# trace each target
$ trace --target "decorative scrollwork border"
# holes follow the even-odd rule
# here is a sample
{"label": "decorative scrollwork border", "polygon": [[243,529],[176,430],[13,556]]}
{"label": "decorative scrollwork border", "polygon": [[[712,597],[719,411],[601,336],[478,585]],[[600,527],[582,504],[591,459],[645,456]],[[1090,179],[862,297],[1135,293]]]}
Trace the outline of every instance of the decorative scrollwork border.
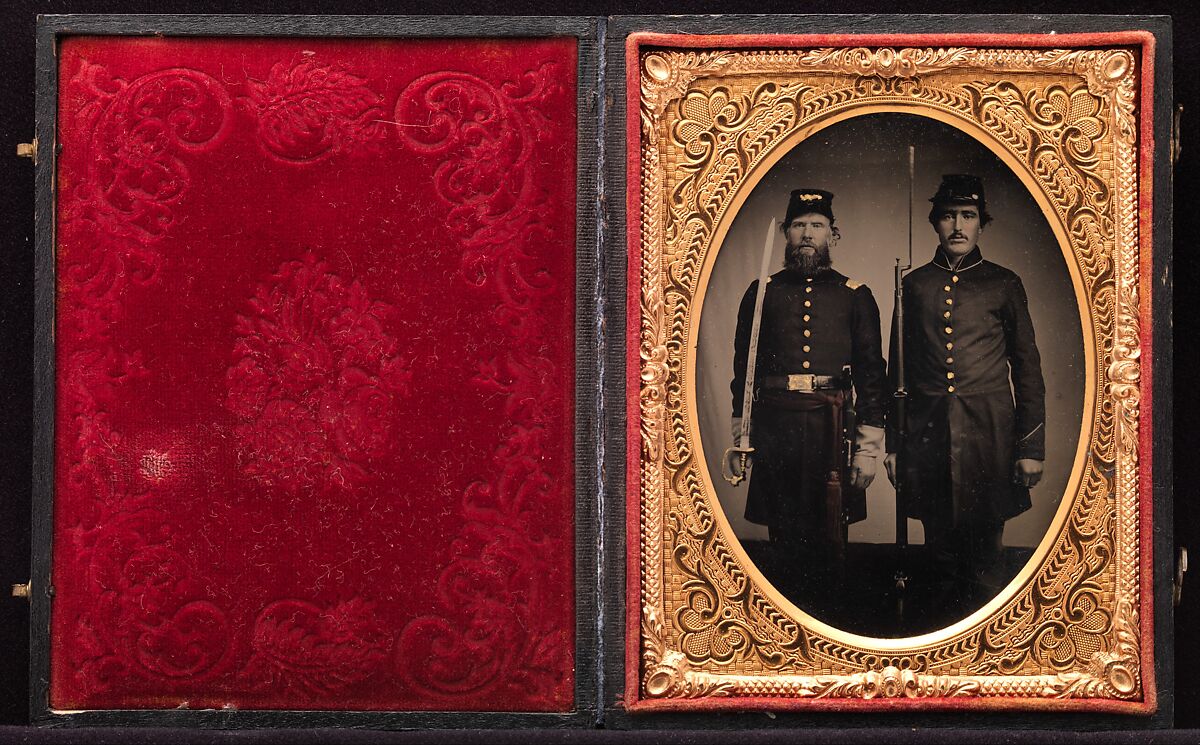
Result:
{"label": "decorative scrollwork border", "polygon": [[[637,468],[639,665],[626,696],[633,710],[825,705],[855,708],[874,698],[925,708],[991,707],[1084,708],[1150,713],[1155,706],[1149,645],[1148,590],[1141,582],[1150,543],[1142,541],[1139,457],[1141,325],[1139,219],[1139,141],[1150,112],[1140,110],[1149,76],[1139,69],[1145,36],[1132,32],[1118,46],[1066,48],[980,47],[947,42],[917,46],[828,46],[805,48],[802,40],[745,49],[662,36],[630,40],[630,143],[640,154],[629,214],[640,218],[638,265],[640,309]],[[805,128],[834,116],[882,103],[923,112],[983,134],[1032,188],[1065,245],[1087,321],[1091,426],[1064,509],[1029,579],[985,617],[907,642],[853,637],[812,622],[759,585],[718,529],[716,506],[688,417],[687,375],[693,296],[739,190],[765,161]],[[1095,623],[1071,625],[1085,610]]]}

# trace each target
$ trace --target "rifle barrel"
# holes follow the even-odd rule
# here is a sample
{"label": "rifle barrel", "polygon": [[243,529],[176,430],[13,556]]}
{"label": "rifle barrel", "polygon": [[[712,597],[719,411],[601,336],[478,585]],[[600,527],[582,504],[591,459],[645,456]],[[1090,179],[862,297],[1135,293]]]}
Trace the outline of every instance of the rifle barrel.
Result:
{"label": "rifle barrel", "polygon": [[895,579],[898,596],[897,612],[902,618],[904,613],[903,597],[908,579],[906,570],[908,541],[908,495],[904,480],[904,453],[907,434],[906,407],[907,397],[904,340],[905,335],[904,316],[903,275],[913,267],[913,207],[915,172],[915,146],[908,145],[908,264],[903,266],[897,257],[895,269],[895,305],[894,312],[896,332],[894,348],[890,350],[894,368],[896,388],[892,413],[895,418],[894,427],[897,442],[895,468],[896,513],[895,518],[897,561]]}

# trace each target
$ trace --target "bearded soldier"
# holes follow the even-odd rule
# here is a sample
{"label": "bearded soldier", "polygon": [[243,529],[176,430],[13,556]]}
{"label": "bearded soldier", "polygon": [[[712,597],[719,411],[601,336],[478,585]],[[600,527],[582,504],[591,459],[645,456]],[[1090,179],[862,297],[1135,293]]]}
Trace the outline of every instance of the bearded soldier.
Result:
{"label": "bearded soldier", "polygon": [[753,384],[752,426],[749,435],[753,448],[745,519],[768,527],[771,542],[786,561],[802,563],[810,579],[817,579],[839,562],[844,546],[846,525],[866,518],[865,490],[873,480],[883,447],[886,382],[878,307],[870,289],[831,268],[831,251],[840,236],[831,206],[834,194],[818,189],[793,190],[781,229],[787,241],[784,269],[770,276],[760,302],[757,280],[749,286],[740,305],[735,342],[732,385],[735,433],[741,431],[748,363],[757,306],[759,310]]}
{"label": "bearded soldier", "polygon": [[[1029,490],[1042,476],[1045,445],[1045,389],[1025,289],[1016,273],[984,259],[977,242],[990,220],[981,179],[970,175],[945,175],[934,197],[928,218],[940,241],[932,261],[905,276],[904,367],[908,393],[906,441],[895,442],[896,427],[889,426],[887,469],[889,478],[904,477],[909,515],[922,521],[927,552],[932,558],[938,592],[943,598],[977,607],[996,594],[1002,581],[1002,538],[1005,521],[1031,508]],[[896,450],[902,449],[903,474],[897,474]],[[891,350],[897,350],[895,322]]]}

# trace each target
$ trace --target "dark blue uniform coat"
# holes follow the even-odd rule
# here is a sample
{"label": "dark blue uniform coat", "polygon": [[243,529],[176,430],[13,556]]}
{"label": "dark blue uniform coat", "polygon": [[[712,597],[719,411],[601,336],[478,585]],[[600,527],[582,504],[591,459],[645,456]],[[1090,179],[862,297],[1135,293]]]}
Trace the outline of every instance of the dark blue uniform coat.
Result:
{"label": "dark blue uniform coat", "polygon": [[[868,288],[827,267],[808,279],[788,268],[771,276],[764,298],[756,366],[756,402],[753,409],[751,443],[755,449],[745,516],[749,521],[786,531],[810,529],[822,520],[827,479],[842,436],[841,423],[832,416],[844,394],[840,391],[799,392],[764,387],[767,378],[799,374],[839,376],[848,365],[852,372],[857,422],[882,428],[888,394],[878,306]],[[735,339],[734,376],[731,386],[734,416],[741,416],[749,344],[758,284],[755,280],[747,290],[740,305]],[[842,491],[846,517],[851,523],[866,518],[865,493],[845,486]]]}
{"label": "dark blue uniform coat", "polygon": [[[978,247],[964,257],[956,271],[940,248],[933,261],[909,273],[904,279],[906,383],[909,391],[908,434],[901,457],[909,495],[908,516],[954,527],[965,522],[999,524],[1031,507],[1028,489],[1013,482],[1014,461],[1024,458],[1045,460],[1045,389],[1026,294],[1020,278],[1010,270],[983,259]],[[896,328],[893,320],[890,375],[896,384]],[[897,449],[894,421],[889,421],[889,453]]]}

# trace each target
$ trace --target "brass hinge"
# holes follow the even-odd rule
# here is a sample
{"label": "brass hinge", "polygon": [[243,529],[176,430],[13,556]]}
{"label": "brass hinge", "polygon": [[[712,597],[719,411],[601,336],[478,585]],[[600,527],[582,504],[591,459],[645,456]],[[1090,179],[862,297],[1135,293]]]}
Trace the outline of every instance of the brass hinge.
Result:
{"label": "brass hinge", "polygon": [[1171,161],[1173,166],[1179,162],[1182,150],[1181,135],[1181,120],[1183,109],[1183,104],[1177,104],[1173,115],[1171,139]]}
{"label": "brass hinge", "polygon": [[1184,578],[1184,576],[1188,569],[1188,552],[1185,546],[1177,548],[1177,557],[1175,575],[1173,585],[1173,604],[1177,607],[1180,603]]}
{"label": "brass hinge", "polygon": [[31,596],[31,582],[27,582],[22,584],[16,584],[12,585],[12,596],[16,598],[24,598],[28,600]]}
{"label": "brass hinge", "polygon": [[16,151],[18,157],[30,158],[36,166],[37,160],[38,141],[35,137],[32,142],[26,143],[18,143]]}

